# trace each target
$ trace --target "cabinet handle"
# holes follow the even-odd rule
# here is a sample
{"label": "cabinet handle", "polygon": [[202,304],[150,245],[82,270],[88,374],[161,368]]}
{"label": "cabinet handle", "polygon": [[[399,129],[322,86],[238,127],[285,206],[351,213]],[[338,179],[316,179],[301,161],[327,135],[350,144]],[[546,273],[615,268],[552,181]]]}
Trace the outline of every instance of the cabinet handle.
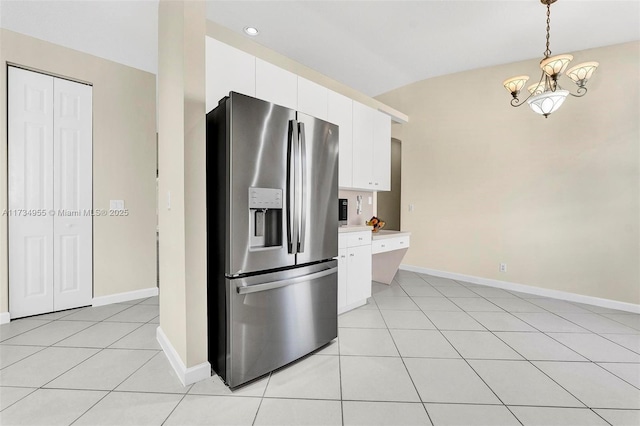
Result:
{"label": "cabinet handle", "polygon": [[363,239],[362,237],[358,237],[358,238],[361,242]]}
{"label": "cabinet handle", "polygon": [[402,241],[400,241],[401,246],[403,244],[405,243]]}
{"label": "cabinet handle", "polygon": [[374,182],[369,182],[369,185],[372,185],[373,183]]}
{"label": "cabinet handle", "polygon": [[380,184],[377,182],[375,182],[375,185],[377,186]]}
{"label": "cabinet handle", "polygon": [[386,247],[386,245],[382,244],[381,246],[382,248]]}
{"label": "cabinet handle", "polygon": [[344,255],[342,255],[339,257],[344,259],[346,256]]}
{"label": "cabinet handle", "polygon": [[352,252],[352,254],[350,254],[350,257],[354,257],[355,256]]}

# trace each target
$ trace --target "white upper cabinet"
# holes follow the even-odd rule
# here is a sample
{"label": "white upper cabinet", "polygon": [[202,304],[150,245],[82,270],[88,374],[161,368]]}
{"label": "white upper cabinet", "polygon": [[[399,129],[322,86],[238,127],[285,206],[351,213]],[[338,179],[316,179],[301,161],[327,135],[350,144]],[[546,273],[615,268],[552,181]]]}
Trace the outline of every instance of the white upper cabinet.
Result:
{"label": "white upper cabinet", "polygon": [[354,188],[365,189],[373,189],[372,165],[373,159],[373,146],[372,142],[373,134],[374,109],[353,100],[353,155],[352,184]]}
{"label": "white upper cabinet", "polygon": [[206,111],[208,112],[217,106],[219,101],[233,91],[251,96],[256,96],[256,65],[254,56],[228,45],[210,37],[206,37]]}
{"label": "white upper cabinet", "polygon": [[256,97],[263,100],[292,109],[297,109],[298,91],[298,76],[292,73],[263,60],[256,58],[255,84],[256,88]]}
{"label": "white upper cabinet", "polygon": [[328,117],[328,94],[329,90],[325,87],[301,77],[298,77],[297,98],[297,110],[314,117],[327,121]]}
{"label": "white upper cabinet", "polygon": [[372,174],[375,191],[391,191],[391,121],[389,116],[379,111],[374,111],[375,115],[374,119],[373,134],[373,167]]}
{"label": "white upper cabinet", "polygon": [[389,116],[353,100],[353,177],[352,188],[377,191],[390,191],[390,150],[391,124]]}
{"label": "white upper cabinet", "polygon": [[339,126],[339,187],[343,189],[356,189],[370,191],[390,191],[390,179],[391,121],[390,116],[335,92],[325,87],[210,37],[206,37],[206,108],[207,112],[216,107],[221,99],[233,91],[251,96],[286,107],[335,124]]}
{"label": "white upper cabinet", "polygon": [[328,121],[339,126],[339,187],[344,188],[351,188],[353,185],[352,172],[353,164],[353,100],[330,90],[328,92]]}

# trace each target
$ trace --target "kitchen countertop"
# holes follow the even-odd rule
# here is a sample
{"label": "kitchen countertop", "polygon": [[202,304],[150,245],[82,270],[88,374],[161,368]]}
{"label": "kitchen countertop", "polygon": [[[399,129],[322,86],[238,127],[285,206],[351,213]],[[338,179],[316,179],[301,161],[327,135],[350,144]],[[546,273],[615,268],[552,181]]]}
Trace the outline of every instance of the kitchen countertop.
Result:
{"label": "kitchen countertop", "polygon": [[346,226],[339,226],[338,229],[338,233],[354,232],[371,231],[373,227],[372,226],[364,225],[348,225]]}
{"label": "kitchen countertop", "polygon": [[380,230],[380,231],[373,233],[372,234],[372,238],[373,240],[377,240],[396,237],[401,236],[410,236],[411,232],[396,231],[388,230]]}

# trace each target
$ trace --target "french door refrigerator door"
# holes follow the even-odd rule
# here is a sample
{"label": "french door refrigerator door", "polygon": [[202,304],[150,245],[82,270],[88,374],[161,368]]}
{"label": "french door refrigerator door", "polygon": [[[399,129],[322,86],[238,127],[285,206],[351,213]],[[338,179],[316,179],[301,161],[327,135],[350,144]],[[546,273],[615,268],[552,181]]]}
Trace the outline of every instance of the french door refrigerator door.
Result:
{"label": "french door refrigerator door", "polygon": [[228,170],[227,219],[225,275],[230,276],[286,267],[295,265],[295,255],[289,247],[287,229],[293,218],[286,201],[294,191],[292,180],[287,178],[290,164],[290,140],[297,137],[297,127],[295,119],[295,111],[247,96],[232,92],[227,100],[227,129],[226,133]]}
{"label": "french door refrigerator door", "polygon": [[300,178],[301,196],[297,254],[297,265],[333,258],[338,255],[338,126],[298,112],[297,115],[301,163]]}
{"label": "french door refrigerator door", "polygon": [[227,359],[225,372],[218,371],[230,387],[235,387],[287,364],[322,346],[337,337],[337,261],[330,261],[279,272],[235,279],[226,279],[226,290],[229,306],[227,313],[230,332],[227,336]]}

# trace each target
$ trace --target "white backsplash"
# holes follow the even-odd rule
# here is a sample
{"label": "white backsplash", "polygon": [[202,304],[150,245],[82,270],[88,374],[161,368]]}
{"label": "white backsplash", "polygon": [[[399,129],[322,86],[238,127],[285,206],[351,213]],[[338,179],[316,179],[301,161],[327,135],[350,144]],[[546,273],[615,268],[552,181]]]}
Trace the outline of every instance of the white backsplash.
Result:
{"label": "white backsplash", "polygon": [[[339,198],[346,198],[348,201],[348,225],[364,225],[373,215],[374,208],[373,201],[374,192],[343,190],[339,190]],[[357,198],[358,194],[362,196],[362,212],[358,215],[356,212]],[[371,198],[371,203],[368,202]]]}

